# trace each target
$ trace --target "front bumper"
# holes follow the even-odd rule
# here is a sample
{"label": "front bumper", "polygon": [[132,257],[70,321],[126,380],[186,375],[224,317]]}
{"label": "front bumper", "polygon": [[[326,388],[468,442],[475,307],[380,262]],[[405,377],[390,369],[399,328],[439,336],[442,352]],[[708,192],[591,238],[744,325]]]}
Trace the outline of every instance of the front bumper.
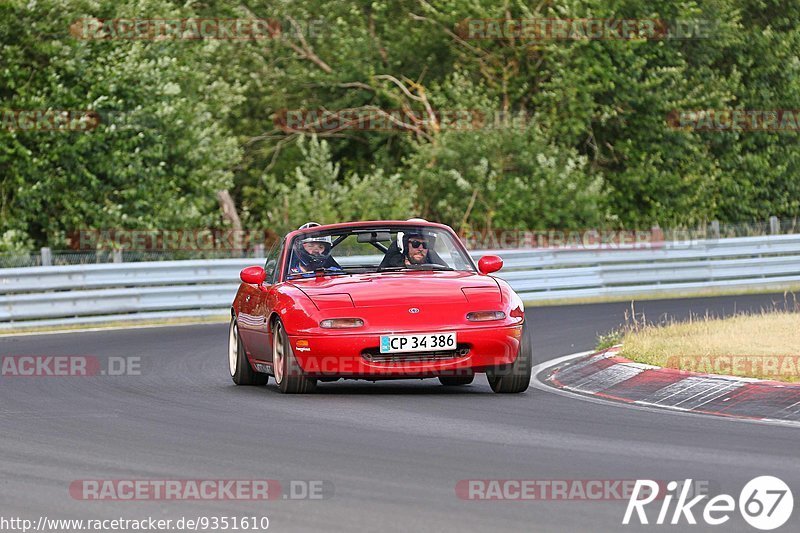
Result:
{"label": "front bumper", "polygon": [[[428,352],[401,354],[379,354],[380,333],[336,333],[315,336],[301,335],[290,335],[289,340],[295,357],[304,373],[310,377],[335,377],[376,379],[410,377],[428,377],[467,374],[471,372],[482,372],[489,368],[513,363],[517,357],[522,333],[522,324],[510,326],[494,327],[474,327],[457,330],[458,349],[451,352]],[[422,330],[414,333],[435,333]]]}

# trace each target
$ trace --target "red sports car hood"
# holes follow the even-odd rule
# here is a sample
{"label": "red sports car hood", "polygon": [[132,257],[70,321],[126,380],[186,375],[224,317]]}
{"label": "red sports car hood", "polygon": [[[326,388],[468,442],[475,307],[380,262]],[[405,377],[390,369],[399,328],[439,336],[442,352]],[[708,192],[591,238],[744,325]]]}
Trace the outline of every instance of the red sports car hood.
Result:
{"label": "red sports car hood", "polygon": [[497,283],[492,277],[465,272],[396,272],[330,276],[290,281],[320,307],[348,307],[352,304],[346,301],[348,295],[355,307],[370,307],[402,305],[425,301],[438,304],[455,303],[463,304],[476,302],[501,303],[501,293]]}

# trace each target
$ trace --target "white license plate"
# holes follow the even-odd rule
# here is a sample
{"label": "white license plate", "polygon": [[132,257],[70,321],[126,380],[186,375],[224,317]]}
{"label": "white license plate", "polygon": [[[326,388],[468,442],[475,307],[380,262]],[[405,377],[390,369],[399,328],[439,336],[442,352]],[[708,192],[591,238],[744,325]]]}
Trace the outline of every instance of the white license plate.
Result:
{"label": "white license plate", "polygon": [[380,341],[380,353],[417,352],[432,351],[455,350],[457,346],[456,332],[448,332],[446,333],[420,334],[400,335],[389,335],[381,336]]}

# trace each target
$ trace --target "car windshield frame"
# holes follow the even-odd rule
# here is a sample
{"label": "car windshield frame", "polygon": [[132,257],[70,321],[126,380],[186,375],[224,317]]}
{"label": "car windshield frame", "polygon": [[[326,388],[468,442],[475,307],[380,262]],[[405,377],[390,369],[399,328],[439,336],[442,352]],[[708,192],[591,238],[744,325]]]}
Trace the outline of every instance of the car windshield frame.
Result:
{"label": "car windshield frame", "polygon": [[[359,225],[340,227],[328,227],[322,226],[311,231],[301,231],[286,239],[286,247],[283,265],[280,272],[282,281],[294,281],[314,278],[318,276],[363,274],[402,273],[425,271],[430,272],[466,272],[474,274],[479,272],[474,261],[461,240],[450,227],[434,224],[427,225],[423,223],[403,224],[382,223],[373,225]],[[380,265],[341,265],[342,271],[337,271],[327,268],[301,273],[291,273],[290,268],[294,258],[294,248],[298,240],[314,236],[330,236],[332,241],[332,250],[336,249],[342,242],[359,234],[382,233],[389,233],[391,237],[390,241],[363,242],[364,246],[373,245],[376,256],[380,253],[386,254],[395,241],[399,232],[407,232],[413,230],[436,235],[437,239],[444,238],[449,240],[444,242],[451,256],[456,255],[457,259],[446,266],[435,263],[426,263],[418,265],[380,268]],[[331,251],[332,257],[336,259],[335,251]],[[444,263],[448,262],[439,257]]]}

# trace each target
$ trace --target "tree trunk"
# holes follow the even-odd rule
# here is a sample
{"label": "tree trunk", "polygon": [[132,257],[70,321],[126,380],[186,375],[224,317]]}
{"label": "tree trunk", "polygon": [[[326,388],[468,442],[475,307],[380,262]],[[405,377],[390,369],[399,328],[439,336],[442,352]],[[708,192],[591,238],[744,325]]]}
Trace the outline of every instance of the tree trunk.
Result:
{"label": "tree trunk", "polygon": [[242,250],[242,225],[234,202],[228,190],[219,190],[216,195],[220,205],[224,219],[230,221],[233,232],[233,237],[232,241],[234,250]]}

